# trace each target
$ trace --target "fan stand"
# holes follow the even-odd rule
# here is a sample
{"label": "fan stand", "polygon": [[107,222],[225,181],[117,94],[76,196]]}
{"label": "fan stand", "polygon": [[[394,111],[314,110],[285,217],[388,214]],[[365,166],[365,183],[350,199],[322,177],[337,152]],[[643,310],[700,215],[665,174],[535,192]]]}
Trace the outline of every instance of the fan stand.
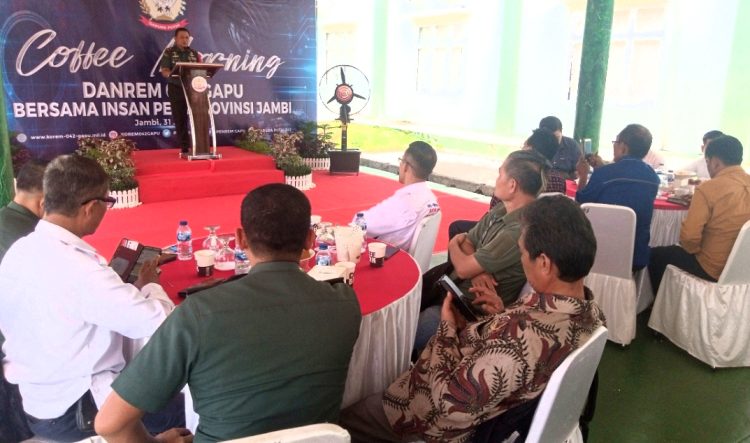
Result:
{"label": "fan stand", "polygon": [[338,120],[341,121],[341,150],[329,150],[330,164],[329,173],[333,175],[337,173],[346,174],[354,174],[358,175],[359,171],[360,159],[361,151],[357,149],[353,149],[349,150],[347,144],[347,129],[350,119],[348,113],[348,105],[342,104],[340,110],[340,115]]}

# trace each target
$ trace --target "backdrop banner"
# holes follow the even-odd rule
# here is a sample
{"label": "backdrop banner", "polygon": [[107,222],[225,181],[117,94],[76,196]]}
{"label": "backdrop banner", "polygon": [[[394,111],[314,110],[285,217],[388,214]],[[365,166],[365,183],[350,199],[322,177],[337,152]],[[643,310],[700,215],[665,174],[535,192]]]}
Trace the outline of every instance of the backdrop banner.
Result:
{"label": "backdrop banner", "polygon": [[218,145],[229,145],[250,125],[269,132],[290,130],[295,120],[316,120],[315,0],[68,0],[64,1],[32,0],[3,0],[0,4],[0,17],[4,17],[0,31],[0,50],[8,125],[14,144],[26,146],[37,156],[50,157],[75,150],[77,138],[84,136],[109,137],[125,136],[134,140],[140,149],[177,147],[165,80],[158,70],[162,52],[173,43],[174,29],[187,26],[193,38],[190,46],[202,54],[204,62],[222,64],[223,68],[210,82],[211,111],[214,115]]}

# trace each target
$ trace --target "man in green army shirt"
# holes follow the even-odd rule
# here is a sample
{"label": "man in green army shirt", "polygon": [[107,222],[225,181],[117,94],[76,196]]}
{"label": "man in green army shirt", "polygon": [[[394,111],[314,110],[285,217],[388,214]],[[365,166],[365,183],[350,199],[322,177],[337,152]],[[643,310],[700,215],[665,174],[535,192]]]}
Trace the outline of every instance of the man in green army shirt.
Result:
{"label": "man in green army shirt", "polygon": [[[133,361],[112,384],[113,390],[96,417],[96,431],[110,443],[148,441],[146,431],[139,420],[145,411],[159,410],[187,384],[193,397],[195,410],[200,416],[195,442],[222,441],[292,427],[338,420],[350,358],[358,335],[361,316],[358,301],[352,289],[343,283],[331,284],[314,280],[300,269],[298,263],[301,251],[312,246],[314,234],[310,229],[310,202],[301,191],[285,184],[268,184],[248,193],[241,205],[241,225],[235,238],[246,252],[253,268],[247,275],[190,296],[167,319]],[[174,430],[160,438],[189,441],[188,430]]]}
{"label": "man in green army shirt", "polygon": [[0,262],[13,243],[20,238],[26,236],[34,230],[43,213],[42,201],[43,197],[43,175],[47,162],[42,160],[29,160],[20,170],[16,179],[16,193],[13,200],[5,207],[0,209]]}
{"label": "man in green army shirt", "polygon": [[182,27],[175,30],[174,40],[175,45],[166,49],[160,62],[160,71],[163,77],[167,78],[168,83],[168,87],[167,91],[171,106],[172,115],[175,126],[175,130],[181,151],[181,154],[187,154],[191,145],[190,137],[188,135],[188,107],[179,78],[170,77],[171,72],[177,62],[183,62],[197,63],[202,61],[201,55],[189,46],[191,36],[187,28]]}

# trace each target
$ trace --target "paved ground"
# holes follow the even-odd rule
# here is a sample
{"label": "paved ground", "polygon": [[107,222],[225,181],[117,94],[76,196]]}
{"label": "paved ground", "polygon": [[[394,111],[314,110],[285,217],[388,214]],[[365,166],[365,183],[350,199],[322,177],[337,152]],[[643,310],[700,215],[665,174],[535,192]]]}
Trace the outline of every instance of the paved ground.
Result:
{"label": "paved ground", "polygon": [[[444,185],[450,188],[456,188],[471,192],[490,196],[494,186],[501,160],[445,153],[440,152],[438,156],[439,160],[431,177],[430,181]],[[403,151],[399,152],[375,153],[362,153],[361,165],[398,174],[398,158],[403,155]]]}

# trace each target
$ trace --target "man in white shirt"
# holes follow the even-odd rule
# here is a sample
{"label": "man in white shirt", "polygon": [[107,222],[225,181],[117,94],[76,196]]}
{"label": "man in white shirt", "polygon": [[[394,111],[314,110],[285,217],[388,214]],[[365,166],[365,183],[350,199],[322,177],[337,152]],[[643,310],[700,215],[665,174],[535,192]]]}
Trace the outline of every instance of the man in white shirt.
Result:
{"label": "man in white shirt", "polygon": [[[95,412],[111,391],[110,384],[124,367],[123,337],[136,339],[150,336],[175,307],[158,282],[156,261],[146,262],[134,285],[123,283],[107,261],[81,238],[95,232],[106,212],[116,201],[108,195],[109,177],[95,161],[76,155],[64,155],[53,160],[45,170],[43,183],[45,212],[34,232],[12,244],[0,265],[0,328],[5,336],[3,368],[7,379],[12,383],[18,384],[30,427],[37,436],[65,441],[75,441],[94,434],[92,424],[76,425],[76,410],[87,406]],[[165,430],[181,422],[177,418],[163,422]],[[93,414],[79,414],[82,419],[93,419]]]}
{"label": "man in white shirt", "polygon": [[363,212],[367,225],[367,232],[369,236],[408,250],[418,224],[424,217],[437,213],[440,209],[435,196],[428,186],[426,181],[431,173],[437,161],[436,152],[427,142],[416,141],[411,143],[400,160],[399,167],[399,180],[404,186],[391,196],[369,209]]}
{"label": "man in white shirt", "polygon": [[716,130],[712,130],[703,135],[702,141],[700,158],[696,159],[685,166],[684,170],[694,172],[700,180],[706,180],[710,179],[710,175],[708,171],[706,160],[704,156],[706,146],[713,140],[723,135],[723,132]]}

